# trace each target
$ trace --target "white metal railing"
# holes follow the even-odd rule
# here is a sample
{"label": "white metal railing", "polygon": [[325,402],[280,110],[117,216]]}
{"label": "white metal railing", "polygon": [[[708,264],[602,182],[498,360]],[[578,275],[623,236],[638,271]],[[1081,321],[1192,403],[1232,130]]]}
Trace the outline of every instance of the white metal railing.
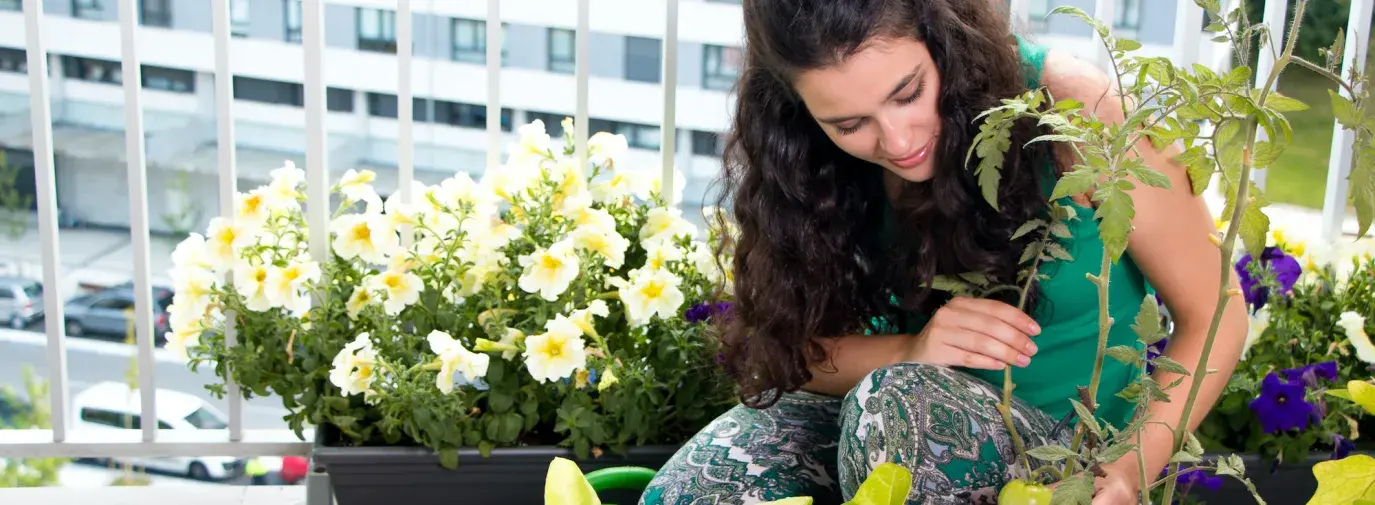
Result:
{"label": "white metal railing", "polygon": [[[102,431],[90,434],[70,429],[69,391],[55,192],[54,156],[47,53],[44,29],[43,0],[23,0],[40,236],[43,264],[46,352],[52,419],[51,430],[0,430],[0,457],[79,457],[308,455],[311,442],[298,440],[290,430],[246,430],[243,425],[243,400],[235,383],[228,384],[228,429],[188,432],[157,429],[156,423],[144,422],[141,431]],[[143,419],[154,419],[156,408],[149,250],[148,202],[138,38],[137,0],[119,0],[131,227],[135,256],[137,362]],[[324,262],[329,251],[328,212],[329,187],[324,60],[324,0],[303,1],[302,26],[306,130],[307,217],[310,248],[317,261]],[[230,219],[235,212],[236,172],[231,23],[229,0],[213,0],[215,110],[217,119],[220,215]],[[398,187],[402,200],[409,200],[414,176],[412,0],[397,0],[398,158]],[[662,62],[663,112],[661,124],[662,192],[667,199],[674,195],[674,168],[679,0],[663,0],[665,25]],[[501,0],[487,0],[487,169],[498,168],[501,154]],[[577,157],[586,162],[589,131],[589,65],[591,0],[578,0],[575,37],[576,83],[575,142]],[[1344,216],[1351,137],[1336,125],[1323,217],[1324,237],[1340,236],[1340,221]],[[1178,0],[1174,57],[1185,63],[1194,63],[1202,40],[1202,11],[1190,0]],[[1373,0],[1352,0],[1342,72],[1364,62],[1370,22]],[[329,495],[325,477],[313,473],[308,487],[312,503],[326,503]],[[1278,24],[1289,7],[1286,0],[1270,0],[1264,21]],[[1027,21],[1027,0],[1011,0],[1011,11],[1020,25]],[[1097,17],[1111,20],[1112,0],[1096,0]],[[1275,62],[1262,50],[1261,73]],[[236,335],[232,325],[225,336],[229,345],[235,345]],[[1225,57],[1209,66],[1229,63]]]}

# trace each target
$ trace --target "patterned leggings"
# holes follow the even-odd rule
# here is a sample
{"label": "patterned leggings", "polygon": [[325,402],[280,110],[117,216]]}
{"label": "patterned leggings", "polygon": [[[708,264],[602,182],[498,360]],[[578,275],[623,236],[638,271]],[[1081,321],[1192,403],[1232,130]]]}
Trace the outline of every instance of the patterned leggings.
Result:
{"label": "patterned leggings", "polygon": [[[949,368],[916,364],[899,364],[874,371],[843,399],[804,393],[786,394],[775,406],[761,411],[739,406],[722,415],[697,434],[662,468],[643,496],[641,505],[755,504],[795,496],[812,496],[818,505],[840,503],[851,498],[872,469],[884,462],[896,462],[913,471],[914,481],[908,504],[946,504],[995,503],[997,489],[1012,476],[1014,462],[1011,440],[996,409],[1000,388],[967,374]],[[1014,399],[1013,416],[1028,449],[1054,441],[1067,444],[1070,430],[1060,430],[1054,439],[1050,436],[1056,421],[1038,409]]]}

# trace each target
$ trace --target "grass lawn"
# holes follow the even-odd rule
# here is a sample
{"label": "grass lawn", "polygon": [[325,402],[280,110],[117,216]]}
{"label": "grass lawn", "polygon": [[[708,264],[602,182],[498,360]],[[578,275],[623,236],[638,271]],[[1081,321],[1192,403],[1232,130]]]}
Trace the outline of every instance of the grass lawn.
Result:
{"label": "grass lawn", "polygon": [[1289,65],[1279,83],[1280,92],[1303,102],[1311,108],[1307,110],[1285,113],[1294,131],[1293,141],[1273,166],[1268,169],[1265,193],[1273,201],[1321,209],[1325,189],[1334,122],[1328,89],[1334,89],[1335,85],[1328,79],[1295,65]]}

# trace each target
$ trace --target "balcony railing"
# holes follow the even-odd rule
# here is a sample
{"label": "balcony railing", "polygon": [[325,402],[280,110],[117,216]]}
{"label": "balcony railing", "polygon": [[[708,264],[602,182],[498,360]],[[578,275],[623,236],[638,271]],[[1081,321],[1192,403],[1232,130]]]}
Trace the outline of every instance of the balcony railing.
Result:
{"label": "balcony railing", "polygon": [[[23,0],[39,217],[38,228],[43,261],[47,378],[50,382],[51,430],[0,430],[0,458],[62,457],[66,458],[189,457],[210,454],[247,457],[260,456],[310,455],[310,443],[299,439],[290,431],[244,429],[242,396],[235,384],[228,384],[228,428],[219,430],[159,430],[156,423],[144,422],[139,430],[89,432],[72,429],[63,310],[62,273],[59,252],[47,43],[52,37],[68,35],[45,32],[44,0]],[[139,1],[119,0],[119,7],[131,230],[134,254],[135,316],[139,391],[143,419],[156,419],[153,319],[150,278],[148,197],[139,52]],[[300,40],[304,48],[304,103],[306,115],[306,167],[310,250],[322,264],[329,249],[327,205],[314,204],[329,201],[327,161],[324,0],[303,0]],[[229,0],[213,0],[214,80],[217,124],[220,215],[232,218],[236,184],[233,58],[234,42]],[[399,126],[398,186],[402,200],[409,200],[413,177],[412,1],[395,0]],[[659,0],[654,9],[663,13],[662,158],[664,194],[673,196],[679,0]],[[1352,134],[1335,124],[1321,226],[1323,237],[1332,240],[1340,235],[1347,192],[1346,172],[1351,158]],[[585,162],[587,157],[590,17],[590,0],[578,0],[575,38],[576,124],[575,141],[577,156]],[[501,30],[486,30],[487,74],[486,168],[499,168],[501,152]],[[1231,64],[1229,53],[1215,53],[1212,61],[1198,61],[1199,48],[1206,45],[1200,30],[1203,12],[1192,0],[1178,0],[1173,56],[1179,64],[1201,63],[1218,70]],[[1352,0],[1342,72],[1365,61],[1373,0]],[[326,475],[310,472],[306,488],[310,505],[332,503]],[[1264,22],[1281,26],[1290,2],[1271,0],[1266,3]],[[501,26],[501,0],[487,0],[487,26]],[[1025,25],[1028,0],[1011,0],[1010,8],[1017,25]],[[1115,0],[1095,0],[1096,17],[1111,20]],[[263,490],[243,495],[243,503],[263,503],[279,491]],[[19,497],[27,503],[42,491],[4,490],[0,495]],[[1260,76],[1275,64],[1269,52],[1261,50]],[[209,491],[192,492],[198,502]],[[232,327],[226,339],[233,345]],[[1106,65],[1106,53],[1098,61]]]}

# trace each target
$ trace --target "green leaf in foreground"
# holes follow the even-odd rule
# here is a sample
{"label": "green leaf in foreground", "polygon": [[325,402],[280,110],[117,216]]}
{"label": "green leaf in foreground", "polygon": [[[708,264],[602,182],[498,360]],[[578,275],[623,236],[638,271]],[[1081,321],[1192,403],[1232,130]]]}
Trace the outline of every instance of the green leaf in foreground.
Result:
{"label": "green leaf in foreground", "polygon": [[904,467],[893,463],[883,463],[872,471],[856,492],[855,498],[845,504],[848,505],[903,505],[909,495],[913,478],[911,472]]}

